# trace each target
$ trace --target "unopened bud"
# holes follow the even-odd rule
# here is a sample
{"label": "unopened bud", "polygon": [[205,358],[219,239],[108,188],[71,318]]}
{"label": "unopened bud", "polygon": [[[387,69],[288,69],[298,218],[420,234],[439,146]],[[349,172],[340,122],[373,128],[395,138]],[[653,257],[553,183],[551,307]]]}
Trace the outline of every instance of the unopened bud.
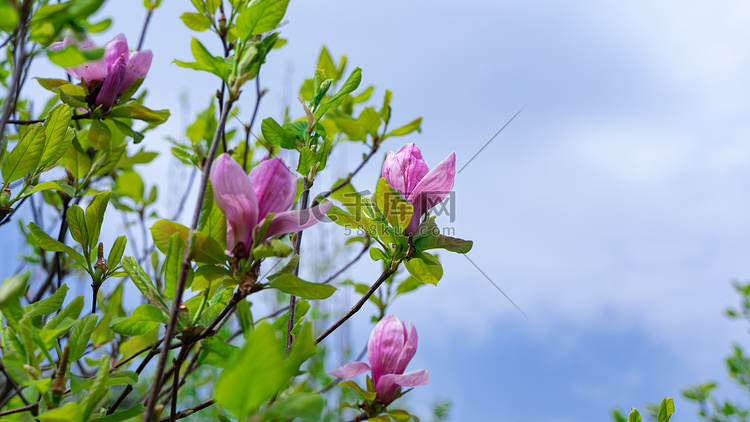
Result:
{"label": "unopened bud", "polygon": [[108,270],[106,263],[103,257],[104,254],[103,249],[103,243],[100,242],[98,246],[97,262],[94,264],[95,273],[93,278],[94,284],[101,284],[102,279]]}

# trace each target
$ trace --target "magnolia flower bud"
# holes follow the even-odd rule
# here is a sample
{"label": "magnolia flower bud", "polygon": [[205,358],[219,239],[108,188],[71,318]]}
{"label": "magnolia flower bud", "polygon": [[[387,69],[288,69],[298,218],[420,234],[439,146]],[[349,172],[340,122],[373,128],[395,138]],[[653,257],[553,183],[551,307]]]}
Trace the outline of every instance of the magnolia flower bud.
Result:
{"label": "magnolia flower bud", "polygon": [[455,175],[455,153],[451,153],[448,157],[431,170],[422,156],[420,149],[415,144],[411,143],[405,145],[396,152],[389,152],[383,164],[382,175],[387,180],[389,185],[398,191],[414,208],[412,218],[406,230],[406,234],[414,234],[419,226],[420,219],[433,207],[444,200],[453,187]]}

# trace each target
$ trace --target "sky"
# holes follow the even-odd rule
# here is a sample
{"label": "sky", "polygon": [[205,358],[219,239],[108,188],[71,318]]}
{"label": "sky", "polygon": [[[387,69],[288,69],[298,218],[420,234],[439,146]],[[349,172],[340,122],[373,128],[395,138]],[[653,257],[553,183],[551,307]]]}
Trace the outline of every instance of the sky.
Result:
{"label": "sky", "polygon": [[[393,91],[393,126],[423,116],[422,134],[386,140],[382,151],[396,150],[405,142],[416,142],[431,166],[455,150],[459,172],[456,178],[456,219],[439,218],[438,222],[475,243],[469,256],[441,253],[445,274],[439,285],[399,299],[391,310],[403,320],[412,320],[419,331],[419,351],[409,367],[429,369],[432,383],[412,391],[409,404],[423,411],[438,397],[453,400],[451,421],[483,420],[606,421],[613,407],[628,408],[675,396],[678,421],[697,421],[696,408],[679,398],[682,387],[710,380],[719,381],[721,397],[741,397],[726,378],[723,362],[734,342],[748,346],[746,326],[723,318],[723,309],[737,302],[730,282],[750,277],[750,225],[746,182],[750,176],[750,93],[749,4],[733,0],[723,2],[673,1],[652,2],[568,1],[485,2],[320,0],[316,2],[291,1],[281,33],[290,43],[271,54],[259,78],[269,93],[263,99],[259,117],[280,117],[304,78],[311,77],[321,46],[363,69],[363,86],[376,85],[373,101],[378,105],[386,87]],[[167,1],[155,14],[144,45],[154,51],[154,63],[144,86],[149,90],[149,107],[172,109],[172,118],[145,143],[147,148],[167,152],[148,170],[166,191],[184,185],[184,173],[169,154],[165,136],[179,136],[193,114],[205,107],[218,86],[213,76],[176,67],[171,60],[190,60],[189,36],[178,17],[191,3]],[[145,12],[129,2],[110,0],[100,16],[116,19],[112,29],[95,39],[101,44],[122,31],[135,45]],[[359,162],[364,146],[346,145],[335,152],[337,159],[320,181],[331,183]],[[344,334],[360,347],[367,341],[367,312],[347,324]],[[374,160],[353,180],[358,189],[372,189],[379,174],[379,160]],[[377,267],[363,262],[347,275],[367,283]],[[254,101],[251,89],[239,101],[241,119],[248,120]],[[343,311],[356,299],[344,290],[335,300]],[[338,240],[345,238],[336,227],[323,227],[319,232]],[[518,117],[477,155],[494,134],[524,106]],[[483,272],[523,310],[525,317],[484,277]],[[219,43],[200,33],[210,50]],[[307,236],[302,248],[315,249],[316,243]],[[122,229],[118,218],[109,223],[113,231]],[[37,70],[59,71],[39,62]]]}

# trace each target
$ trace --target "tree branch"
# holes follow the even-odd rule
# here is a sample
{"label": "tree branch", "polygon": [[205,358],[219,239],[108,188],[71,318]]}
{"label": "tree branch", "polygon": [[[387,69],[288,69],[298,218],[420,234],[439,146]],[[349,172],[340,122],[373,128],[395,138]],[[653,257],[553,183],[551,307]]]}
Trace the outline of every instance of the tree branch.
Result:
{"label": "tree branch", "polygon": [[[145,409],[144,422],[151,422],[154,417],[154,410],[163,381],[162,377],[169,351],[171,340],[175,333],[175,327],[182,302],[182,296],[190,263],[190,253],[193,246],[191,240],[192,236],[188,236],[175,292],[170,318],[168,322],[161,352],[156,368],[151,392]],[[224,127],[235,99],[230,95],[225,104],[213,138],[210,150],[203,167],[203,175],[191,226],[191,232],[195,231],[198,225],[213,162]]]}
{"label": "tree branch", "polygon": [[[292,294],[290,297],[288,319],[287,336],[285,354],[288,355],[293,340],[292,331],[294,326],[296,297]],[[303,180],[303,191],[300,200],[300,210],[306,209],[308,204],[310,190],[312,182],[309,182],[306,176]],[[303,232],[302,230],[296,233],[296,237],[294,245],[294,254],[299,256],[301,247],[301,241]],[[294,275],[297,276],[299,272],[299,259],[294,271]]]}
{"label": "tree branch", "polygon": [[398,266],[397,264],[392,263],[387,270],[385,270],[365,294],[351,309],[332,325],[323,333],[315,339],[315,344],[319,343],[333,332],[361,309],[364,304],[369,298],[382,284],[386,280],[392,275],[394,274]]}

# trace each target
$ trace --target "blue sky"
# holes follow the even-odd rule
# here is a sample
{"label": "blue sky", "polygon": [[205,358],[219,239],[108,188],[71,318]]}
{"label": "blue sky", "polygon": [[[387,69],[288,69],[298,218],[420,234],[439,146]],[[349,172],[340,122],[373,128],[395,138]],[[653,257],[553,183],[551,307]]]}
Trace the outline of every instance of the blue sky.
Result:
{"label": "blue sky", "polygon": [[[303,78],[311,76],[321,45],[363,69],[363,85],[375,84],[378,101],[386,87],[394,92],[393,125],[424,116],[422,134],[403,140],[417,143],[432,166],[455,150],[459,169],[525,104],[527,109],[456,178],[457,210],[455,234],[476,242],[469,257],[527,313],[524,319],[463,256],[442,254],[446,274],[440,284],[403,298],[392,310],[401,318],[413,320],[420,333],[420,347],[411,367],[429,369],[432,383],[414,390],[410,403],[422,409],[436,397],[450,397],[454,403],[451,421],[482,420],[602,421],[615,406],[628,408],[679,394],[681,387],[711,379],[727,385],[722,362],[734,340],[747,345],[746,328],[721,317],[723,308],[736,302],[729,281],[750,276],[750,226],[747,181],[750,176],[750,89],[749,6],[739,1],[712,3],[692,1],[634,2],[554,1],[501,2],[383,1],[375,3],[323,0],[315,2],[291,1],[282,35],[290,44],[271,55],[260,79],[269,90],[259,116],[279,117]],[[189,60],[189,32],[178,19],[190,2],[166,2],[155,14],[146,42],[156,57],[146,83],[151,107],[172,109],[173,117],[145,146],[167,152],[164,136],[181,134],[180,95],[189,90],[189,116],[203,108],[217,87],[215,78],[169,64],[174,59]],[[113,16],[116,26],[96,41],[103,42],[122,31],[135,45],[145,11],[128,2],[111,1],[102,16]],[[150,171],[162,181],[163,192],[181,187],[178,167],[168,153]],[[330,183],[357,163],[364,149],[353,145],[338,150],[336,164],[327,170]],[[371,189],[380,169],[374,161],[354,181],[359,189]],[[359,316],[346,330],[355,343],[364,344],[366,315]],[[677,421],[696,421],[695,408],[677,399]],[[349,274],[365,282],[373,267],[365,263]],[[245,121],[253,104],[252,94],[239,101]],[[354,296],[341,292],[336,306],[347,308]],[[402,140],[387,140],[384,151],[399,149]],[[108,223],[117,232],[120,220],[112,216]],[[333,226],[321,232],[340,237]],[[721,393],[736,397],[736,390],[726,389]],[[207,46],[217,44],[202,34]],[[308,250],[316,245],[307,237]]]}

